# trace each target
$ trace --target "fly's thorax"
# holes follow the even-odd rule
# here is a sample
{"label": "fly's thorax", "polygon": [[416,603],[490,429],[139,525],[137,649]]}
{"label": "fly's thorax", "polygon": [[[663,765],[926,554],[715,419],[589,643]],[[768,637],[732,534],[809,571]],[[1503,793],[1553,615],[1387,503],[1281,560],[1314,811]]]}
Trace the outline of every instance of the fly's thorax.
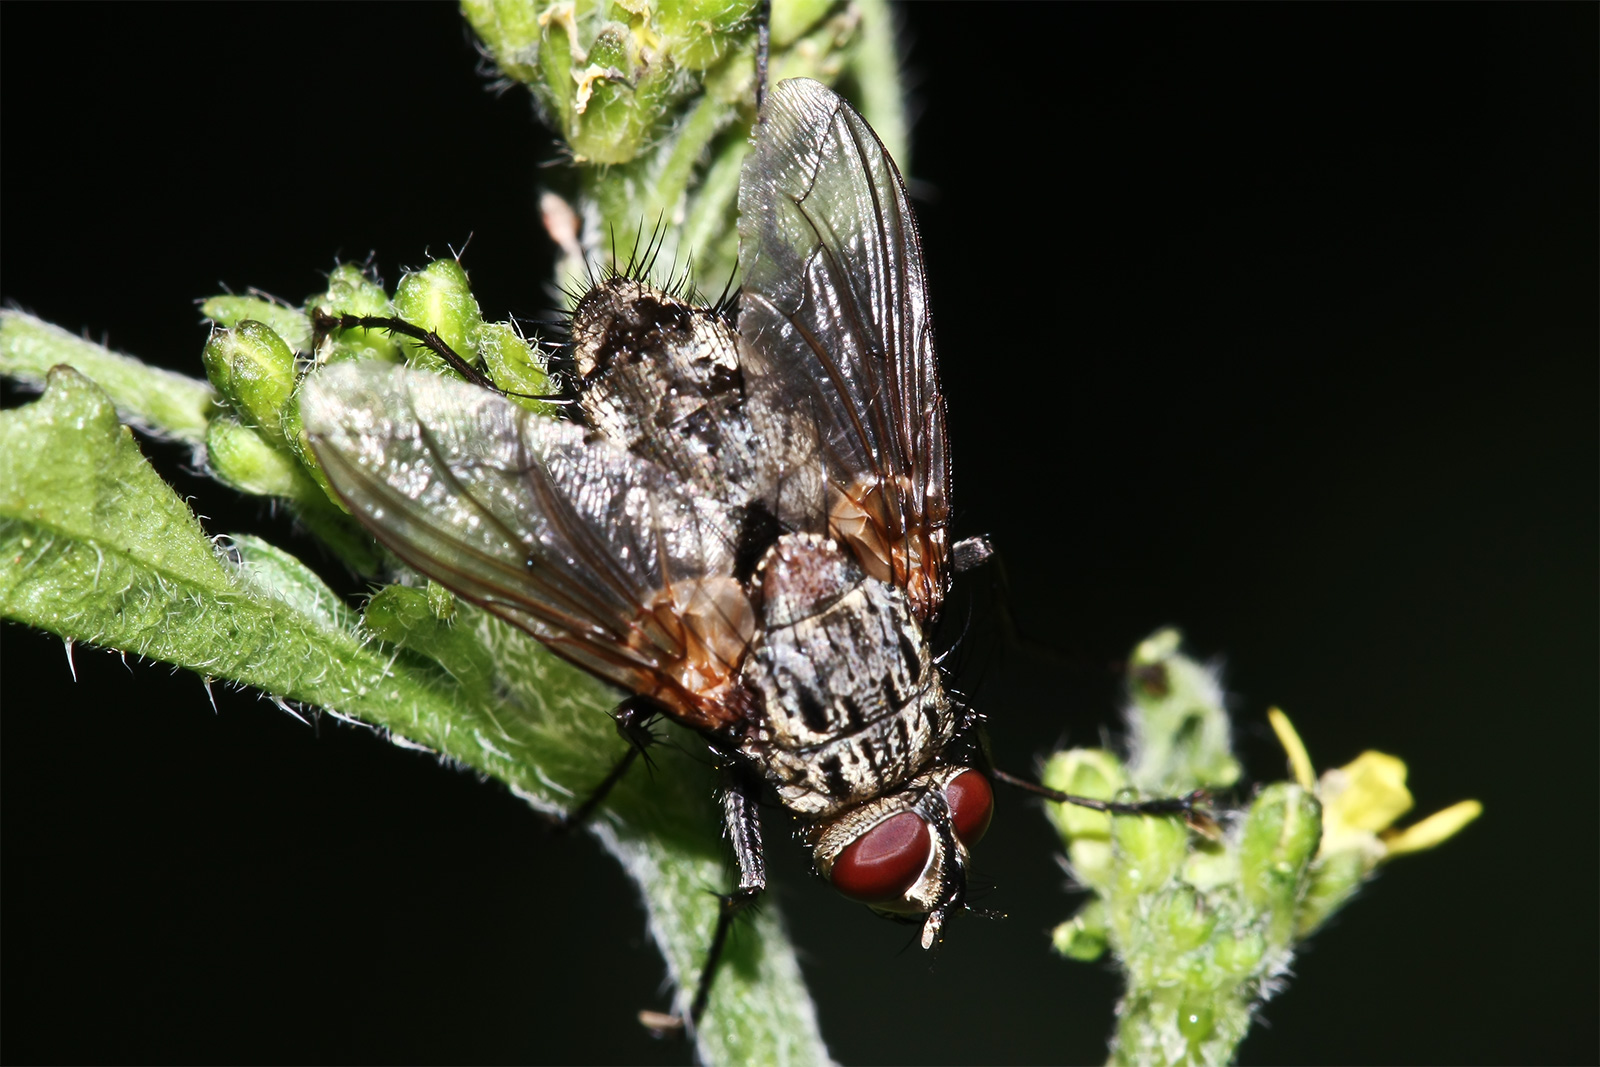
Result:
{"label": "fly's thorax", "polygon": [[748,501],[754,463],[754,435],[744,411],[744,384],[735,329],[719,311],[699,306],[634,278],[619,276],[600,282],[579,301],[572,318],[571,335],[578,403],[586,421],[610,441],[673,472],[702,493],[738,507]]}
{"label": "fly's thorax", "polygon": [[815,830],[813,858],[817,871],[842,893],[882,912],[899,915],[926,915],[960,903],[965,891],[969,848],[983,836],[992,815],[994,794],[981,772],[966,766],[942,766],[918,775],[897,790],[852,807]]}
{"label": "fly's thorax", "polygon": [[744,738],[740,749],[762,769],[787,807],[806,816],[827,817],[896,789],[927,767],[955,733],[956,717],[920,625],[903,591],[869,576],[835,541],[813,534],[787,534],[768,550],[753,579],[762,623],[743,670],[743,684],[758,695],[763,714]]}

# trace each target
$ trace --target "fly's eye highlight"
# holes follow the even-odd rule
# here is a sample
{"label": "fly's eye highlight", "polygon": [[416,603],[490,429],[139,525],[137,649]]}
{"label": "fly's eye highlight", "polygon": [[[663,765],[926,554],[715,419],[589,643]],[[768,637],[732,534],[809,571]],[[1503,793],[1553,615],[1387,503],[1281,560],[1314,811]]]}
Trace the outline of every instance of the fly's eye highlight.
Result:
{"label": "fly's eye highlight", "polygon": [[962,843],[971,848],[983,837],[989,826],[993,815],[993,791],[987,779],[978,770],[968,770],[954,778],[946,787],[945,792],[955,833]]}
{"label": "fly's eye highlight", "polygon": [[913,812],[903,812],[874,826],[844,849],[835,861],[829,876],[834,887],[845,896],[864,903],[886,903],[899,899],[916,880],[925,867],[932,848],[932,840],[928,825],[921,816]]}

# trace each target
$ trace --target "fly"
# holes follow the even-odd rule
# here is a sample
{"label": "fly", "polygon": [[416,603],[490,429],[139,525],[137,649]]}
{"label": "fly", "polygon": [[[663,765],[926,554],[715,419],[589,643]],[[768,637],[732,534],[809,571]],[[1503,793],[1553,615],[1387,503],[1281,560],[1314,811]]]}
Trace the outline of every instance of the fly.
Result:
{"label": "fly", "polygon": [[740,878],[725,902],[688,1018],[699,1018],[732,917],[766,888],[757,800],[765,787],[806,824],[816,870],[841,892],[884,914],[920,922],[922,947],[934,945],[949,915],[965,906],[971,853],[994,811],[989,777],[957,755],[979,717],[950,695],[930,647],[955,564],[982,561],[983,542],[949,543],[950,459],[919,233],[899,171],[868,124],[835,93],[813,80],[780,82],[765,100],[739,186],[741,288],[736,307],[702,308],[627,275],[605,280],[580,299],[572,319],[572,421],[537,416],[476,385],[370,362],[332,365],[313,378],[302,401],[303,421],[322,469],[349,510],[404,563],[536,637],[558,655],[635,694],[617,714],[626,729],[659,712],[702,734],[725,771],[723,811]]}

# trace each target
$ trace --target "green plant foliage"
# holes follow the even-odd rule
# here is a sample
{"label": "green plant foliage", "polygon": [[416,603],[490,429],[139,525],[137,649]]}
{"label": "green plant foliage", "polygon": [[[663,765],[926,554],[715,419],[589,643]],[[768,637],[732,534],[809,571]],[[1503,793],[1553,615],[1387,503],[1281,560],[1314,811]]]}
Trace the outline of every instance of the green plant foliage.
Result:
{"label": "green plant foliage", "polygon": [[[502,781],[540,811],[560,815],[585,797],[627,751],[606,714],[621,696],[518,631],[400,567],[344,511],[310,450],[298,408],[304,384],[329,363],[370,359],[457,374],[426,346],[377,326],[326,330],[327,316],[397,316],[435,334],[527,409],[547,412],[542,352],[510,322],[486,321],[459,262],[447,258],[405,276],[392,293],[357,265],[343,264],[299,307],[255,296],[215,295],[201,309],[217,326],[201,357],[208,381],[157,370],[17,311],[0,311],[0,373],[44,388],[38,402],[0,414],[0,614],[76,641],[135,653],[272,695],[287,710],[313,705]],[[1172,817],[1116,816],[1051,804],[1075,877],[1093,896],[1053,936],[1057,952],[1083,962],[1112,951],[1128,980],[1111,1047],[1114,1062],[1213,1063],[1229,1059],[1261,1002],[1282,984],[1296,943],[1324,923],[1386,859],[1443,842],[1479,813],[1470,800],[1399,831],[1392,824],[1411,807],[1401,760],[1371,752],[1318,778],[1287,717],[1271,713],[1294,777],[1264,786],[1211,837]],[[671,262],[720,288],[736,264],[736,190],[754,112],[755,0],[466,0],[462,10],[506,80],[527,86],[539,113],[563,137],[576,173],[574,200],[546,203],[547,225],[566,253],[558,280],[574,287],[590,263],[655,255],[659,279]],[[692,993],[718,911],[708,892],[729,886],[711,770],[690,759],[662,758],[653,776],[625,775],[589,826],[638,884],[682,1007]],[[1124,800],[1235,786],[1241,775],[1218,682],[1167,630],[1143,641],[1130,660],[1129,756],[1078,748],[1051,759],[1046,784],[1080,796]],[[767,906],[738,926],[695,1042],[705,1063],[825,1063],[813,1009],[776,910]],[[905,169],[905,131],[890,17],[883,0],[773,0],[770,77],[808,76],[845,89]],[[277,499],[358,573],[386,581],[358,612],[297,558],[255,537],[213,538],[144,459],[126,425],[193,445],[216,477],[244,494]],[[481,924],[471,901],[458,901],[463,923]],[[668,724],[685,750],[698,740]]]}
{"label": "green plant foliage", "polygon": [[52,367],[63,364],[75,366],[98,382],[115,405],[120,419],[153,435],[198,444],[204,441],[210,419],[215,412],[216,393],[208,383],[151,366],[73,335],[22,311],[0,309],[0,374],[42,387]]}
{"label": "green plant foliage", "polygon": [[[1441,843],[1477,815],[1481,806],[1468,800],[1398,833],[1389,827],[1411,807],[1402,761],[1373,751],[1313,782],[1309,758],[1285,716],[1274,709],[1271,717],[1295,769],[1296,780],[1264,784],[1243,811],[1219,813],[1222,825],[1187,827],[1179,817],[1114,816],[1068,804],[1048,804],[1048,814],[1066,844],[1073,877],[1094,896],[1052,935],[1057,953],[1080,962],[1094,961],[1110,948],[1127,982],[1110,1048],[1112,1063],[1211,1064],[1228,1062],[1262,1002],[1284,986],[1295,946],[1343,904],[1384,858]],[[1180,654],[1178,632],[1166,629],[1141,642],[1129,659],[1129,761],[1102,749],[1074,749],[1052,756],[1043,778],[1047,787],[1078,796],[1119,801],[1228,788],[1240,778],[1220,685],[1211,669]]]}
{"label": "green plant foliage", "polygon": [[[271,694],[286,708],[316,706],[503,781],[538,810],[559,816],[588,794],[627,750],[606,716],[621,695],[555,657],[522,632],[401,573],[355,613],[298,559],[256,538],[239,536],[214,545],[190,510],[147,464],[109,396],[84,374],[63,362],[47,372],[41,400],[0,416],[0,614],[76,641],[128,651]],[[210,398],[204,439],[212,472],[242,492],[278,497],[350,562],[371,574],[387,569],[380,553],[326,491],[299,434],[296,395],[317,360],[293,357],[285,338],[256,318],[262,304],[217,297],[204,305],[234,319],[208,343],[205,363],[220,389],[189,380],[189,393]],[[651,775],[626,775],[589,827],[640,884],[653,933],[681,990],[692,993],[718,911],[709,893],[726,885],[726,861],[712,771],[691,759],[665,758]],[[775,908],[758,911],[733,937],[696,1042],[706,1062],[825,1062],[814,1012]],[[455,338],[469,358],[528,391],[545,388],[530,346],[507,323],[483,323],[459,265],[448,260],[406,277],[400,289],[418,324]],[[95,368],[110,367],[135,399],[147,395],[141,364],[68,337],[55,353]],[[61,331],[8,312],[0,370],[21,365]],[[386,359],[394,353],[372,329],[354,343],[328,338],[320,352],[329,359]],[[393,313],[388,296],[375,308],[368,285],[341,268],[333,278],[375,312]],[[327,297],[323,294],[298,311],[268,305],[291,334]],[[681,749],[696,749],[695,738],[670,726]],[[428,352],[415,359],[452,374]]]}
{"label": "green plant foliage", "polygon": [[[464,0],[462,10],[504,78],[527,86],[543,120],[567,144],[580,179],[576,213],[583,223],[578,241],[591,260],[614,256],[625,263],[635,249],[659,243],[658,262],[686,269],[717,290],[732,274],[738,251],[734,221],[738,176],[754,118],[755,0],[575,0],[530,5],[514,0]],[[850,94],[895,157],[904,165],[906,138],[890,15],[884,1],[774,0],[771,13],[771,81],[804,76],[832,85],[846,81],[858,91]],[[584,274],[583,259],[570,251],[559,272],[569,286]]]}

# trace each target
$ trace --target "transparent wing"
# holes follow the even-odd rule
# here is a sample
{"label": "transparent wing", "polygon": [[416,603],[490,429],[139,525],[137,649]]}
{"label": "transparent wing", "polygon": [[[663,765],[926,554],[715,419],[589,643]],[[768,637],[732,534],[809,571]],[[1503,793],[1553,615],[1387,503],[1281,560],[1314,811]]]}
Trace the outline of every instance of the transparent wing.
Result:
{"label": "transparent wing", "polygon": [[949,472],[943,401],[939,387],[919,234],[900,175],[870,126],[833,92],[816,82],[796,78],[775,86],[760,120],[755,148],[744,164],[739,194],[742,290],[739,325],[752,414],[767,435],[795,449],[812,445],[827,484],[825,502],[828,532],[851,548],[868,573],[903,587],[924,622],[937,617],[948,585]]}
{"label": "transparent wing", "polygon": [[603,441],[586,441],[584,428],[535,416],[487,390],[422,372],[373,363],[345,363],[318,373],[304,392],[301,415],[312,446],[329,480],[350,511],[403,561],[465,598],[534,634],[565,658],[638,693],[652,696],[692,727],[713,728],[736,716],[726,702],[754,626],[753,612],[733,575],[732,538],[720,506],[682,490],[657,467]]}

